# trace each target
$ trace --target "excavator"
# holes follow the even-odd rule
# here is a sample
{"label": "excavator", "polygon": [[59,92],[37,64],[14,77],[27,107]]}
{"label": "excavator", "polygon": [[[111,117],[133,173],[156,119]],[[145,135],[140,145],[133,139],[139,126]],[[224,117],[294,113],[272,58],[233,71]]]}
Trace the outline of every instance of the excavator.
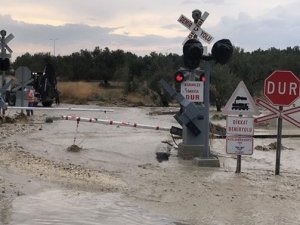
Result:
{"label": "excavator", "polygon": [[41,72],[32,72],[31,74],[31,78],[23,83],[23,84],[18,83],[17,85],[13,87],[9,90],[6,89],[5,96],[5,102],[7,102],[9,106],[15,106],[17,97],[17,92],[23,91],[22,90],[22,88],[25,88],[29,86],[33,86],[35,93],[35,101],[34,106],[36,106],[40,103],[45,107],[51,107],[53,103],[59,99],[59,92],[57,88],[57,82],[55,72],[53,67],[51,63],[47,63],[44,68],[45,69]]}

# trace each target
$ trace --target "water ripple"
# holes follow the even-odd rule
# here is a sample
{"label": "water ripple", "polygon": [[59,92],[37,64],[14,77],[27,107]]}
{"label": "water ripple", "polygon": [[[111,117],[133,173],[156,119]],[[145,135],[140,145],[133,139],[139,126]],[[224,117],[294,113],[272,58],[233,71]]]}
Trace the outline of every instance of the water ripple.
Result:
{"label": "water ripple", "polygon": [[120,195],[116,194],[99,194],[84,192],[76,192],[68,190],[51,190],[33,195],[23,196],[14,201],[13,208],[12,225],[51,225],[55,224],[72,225],[125,225],[173,225],[177,224],[170,219],[161,215],[152,214],[141,208],[131,203],[125,201],[121,199]]}

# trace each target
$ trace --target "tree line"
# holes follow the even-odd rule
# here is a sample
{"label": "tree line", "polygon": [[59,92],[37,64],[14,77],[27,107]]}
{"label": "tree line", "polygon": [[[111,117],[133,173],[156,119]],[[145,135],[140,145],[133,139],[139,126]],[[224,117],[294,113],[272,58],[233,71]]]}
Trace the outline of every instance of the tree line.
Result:
{"label": "tree line", "polygon": [[[167,104],[158,85],[158,81],[162,78],[172,84],[175,72],[181,67],[183,67],[183,60],[181,55],[169,53],[170,54],[164,54],[153,52],[148,55],[142,56],[120,50],[111,50],[107,47],[103,49],[96,47],[93,51],[83,50],[64,56],[51,56],[50,53],[25,54],[16,58],[12,65],[15,70],[20,66],[26,66],[32,71],[42,71],[46,63],[52,63],[60,80],[73,81],[92,81],[96,80],[115,81],[121,81],[125,83],[124,88],[124,93],[137,92],[144,94],[149,94],[149,91],[154,91],[159,97],[162,103]],[[211,103],[216,105],[218,109],[225,104],[233,92],[239,82],[243,80],[252,96],[258,96],[262,95],[264,79],[275,70],[290,70],[299,77],[300,73],[300,50],[298,46],[282,49],[272,48],[265,50],[260,49],[250,52],[245,52],[242,48],[234,47],[233,55],[229,63],[225,65],[221,65],[211,62],[211,85],[210,89],[211,97]],[[200,68],[204,67],[203,62],[200,62]]]}

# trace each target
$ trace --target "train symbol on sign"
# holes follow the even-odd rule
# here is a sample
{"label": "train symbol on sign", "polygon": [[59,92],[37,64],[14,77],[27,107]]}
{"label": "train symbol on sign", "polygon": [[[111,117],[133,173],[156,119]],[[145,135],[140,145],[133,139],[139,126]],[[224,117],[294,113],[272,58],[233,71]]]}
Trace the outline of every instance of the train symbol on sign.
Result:
{"label": "train symbol on sign", "polygon": [[247,97],[237,96],[232,104],[232,110],[249,110],[248,102],[247,101]]}

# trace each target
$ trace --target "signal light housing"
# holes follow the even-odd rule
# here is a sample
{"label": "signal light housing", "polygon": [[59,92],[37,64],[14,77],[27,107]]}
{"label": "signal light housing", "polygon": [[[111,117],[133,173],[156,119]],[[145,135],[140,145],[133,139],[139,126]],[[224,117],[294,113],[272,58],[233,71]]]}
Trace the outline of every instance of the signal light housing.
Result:
{"label": "signal light housing", "polygon": [[183,48],[183,52],[184,64],[186,68],[191,69],[196,69],[198,66],[199,68],[200,61],[202,57],[203,53],[203,47],[200,41],[199,41],[195,39],[190,39],[184,44]]}
{"label": "signal light housing", "polygon": [[3,71],[7,71],[10,67],[10,60],[7,58],[3,58],[5,59],[0,59],[0,70]]}
{"label": "signal light housing", "polygon": [[212,48],[212,57],[215,59],[216,63],[220,63],[222,65],[226,64],[230,59],[233,53],[233,47],[231,42],[227,39],[221,39],[214,44]]}

